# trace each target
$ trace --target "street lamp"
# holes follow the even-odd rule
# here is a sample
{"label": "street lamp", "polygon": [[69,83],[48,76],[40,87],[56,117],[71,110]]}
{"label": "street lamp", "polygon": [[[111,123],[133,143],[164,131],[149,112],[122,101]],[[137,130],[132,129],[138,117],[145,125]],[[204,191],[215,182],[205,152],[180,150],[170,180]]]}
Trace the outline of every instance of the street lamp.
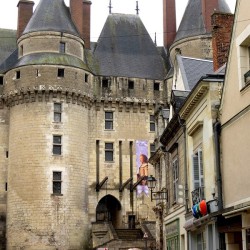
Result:
{"label": "street lamp", "polygon": [[[151,201],[156,200],[168,200],[168,192],[166,191],[162,191],[164,190],[153,192],[153,190],[156,186],[156,183],[157,181],[154,176],[150,175],[147,180],[148,184],[148,187],[151,191]],[[154,197],[153,195],[154,193]]]}

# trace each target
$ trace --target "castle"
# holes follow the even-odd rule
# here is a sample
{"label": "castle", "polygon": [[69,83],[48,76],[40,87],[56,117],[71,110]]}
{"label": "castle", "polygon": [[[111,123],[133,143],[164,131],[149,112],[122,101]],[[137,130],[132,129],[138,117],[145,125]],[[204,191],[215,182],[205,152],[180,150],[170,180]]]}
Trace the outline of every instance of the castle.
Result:
{"label": "castle", "polygon": [[[149,235],[149,243],[154,245],[155,215],[148,190],[137,191],[145,175],[137,177],[140,165],[140,156],[142,152],[148,159],[156,150],[155,134],[158,132],[159,122],[163,129],[169,119],[168,115],[163,115],[161,121],[155,121],[155,111],[160,108],[168,113],[171,74],[176,48],[181,49],[183,55],[201,58],[212,58],[212,46],[211,25],[208,20],[215,6],[225,12],[230,12],[224,0],[215,1],[205,9],[204,1],[196,0],[190,1],[177,33],[175,21],[175,0],[164,0],[163,8],[164,16],[164,47],[157,47],[152,40],[138,15],[118,14],[109,14],[97,43],[90,42],[90,22],[91,2],[87,0],[70,0],[70,7],[66,6],[63,0],[41,0],[33,13],[33,1],[20,0],[18,4],[18,27],[17,32],[1,30],[1,33],[7,32],[8,36],[17,36],[16,43],[1,44],[0,73],[0,175],[1,249],[23,249],[88,249],[92,247],[102,246],[107,242],[114,240],[113,250],[124,247],[144,246],[144,241],[129,242],[110,237],[112,230],[143,228],[142,232]],[[148,175],[154,174],[154,167],[148,163]],[[203,16],[191,15],[201,8]],[[192,33],[187,27],[192,25]]]}

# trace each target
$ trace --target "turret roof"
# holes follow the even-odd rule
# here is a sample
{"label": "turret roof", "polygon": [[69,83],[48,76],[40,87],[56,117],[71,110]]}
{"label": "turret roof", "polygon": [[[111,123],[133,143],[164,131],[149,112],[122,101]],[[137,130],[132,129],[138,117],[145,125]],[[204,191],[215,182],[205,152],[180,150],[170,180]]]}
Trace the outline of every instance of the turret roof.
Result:
{"label": "turret roof", "polygon": [[97,60],[99,68],[97,74],[107,76],[116,76],[133,77],[153,79],[163,79],[166,74],[163,60],[156,46],[149,35],[139,16],[130,14],[110,14],[107,19],[100,36],[95,50],[94,55]]}
{"label": "turret roof", "polygon": [[[205,27],[204,20],[202,14],[202,1],[200,0],[189,0],[187,6],[180,24],[176,35],[175,42],[184,38],[200,35],[203,35],[208,33]],[[230,9],[225,1],[226,0],[218,0],[218,11],[227,13],[231,13]]]}
{"label": "turret roof", "polygon": [[79,36],[79,34],[71,18],[69,8],[65,5],[64,0],[40,0],[40,1],[35,11],[25,29],[23,33],[24,34],[32,32],[41,31],[55,31],[67,33]]}

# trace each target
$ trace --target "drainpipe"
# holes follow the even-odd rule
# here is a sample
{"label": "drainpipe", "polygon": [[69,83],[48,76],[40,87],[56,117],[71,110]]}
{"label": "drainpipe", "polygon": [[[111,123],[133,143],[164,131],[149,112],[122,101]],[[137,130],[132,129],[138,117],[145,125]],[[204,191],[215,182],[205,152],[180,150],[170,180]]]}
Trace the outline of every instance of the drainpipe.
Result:
{"label": "drainpipe", "polygon": [[222,181],[221,172],[220,155],[220,140],[221,126],[220,122],[216,122],[214,125],[214,132],[215,148],[216,166],[216,180],[218,192],[218,206],[219,210],[222,210],[223,206],[222,189]]}
{"label": "drainpipe", "polygon": [[[184,172],[185,190],[185,209],[186,215],[189,212],[188,205],[189,200],[188,195],[188,182],[187,165],[187,148],[186,127],[185,120],[181,119],[179,113],[178,115],[178,121],[181,126],[183,129],[184,148]],[[189,231],[187,231],[187,250],[189,250],[189,239],[190,235]]]}
{"label": "drainpipe", "polygon": [[186,127],[185,120],[181,119],[179,113],[178,116],[178,121],[180,125],[183,129],[184,146],[184,173],[185,189],[185,210],[187,214],[189,212],[188,207],[188,183],[187,166],[187,150],[186,133]]}

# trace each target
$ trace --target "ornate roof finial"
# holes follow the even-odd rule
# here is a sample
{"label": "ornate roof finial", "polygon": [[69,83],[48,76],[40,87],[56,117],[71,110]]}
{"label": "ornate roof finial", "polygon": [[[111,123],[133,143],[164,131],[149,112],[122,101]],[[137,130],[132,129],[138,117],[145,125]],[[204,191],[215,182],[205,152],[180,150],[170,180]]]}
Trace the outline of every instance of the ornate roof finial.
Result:
{"label": "ornate roof finial", "polygon": [[109,4],[108,8],[109,6],[109,14],[113,13],[112,12],[111,9],[113,8],[111,2],[111,0],[110,0]]}
{"label": "ornate roof finial", "polygon": [[135,11],[136,9],[136,14],[139,15],[139,12],[138,1],[136,1],[136,7]]}

